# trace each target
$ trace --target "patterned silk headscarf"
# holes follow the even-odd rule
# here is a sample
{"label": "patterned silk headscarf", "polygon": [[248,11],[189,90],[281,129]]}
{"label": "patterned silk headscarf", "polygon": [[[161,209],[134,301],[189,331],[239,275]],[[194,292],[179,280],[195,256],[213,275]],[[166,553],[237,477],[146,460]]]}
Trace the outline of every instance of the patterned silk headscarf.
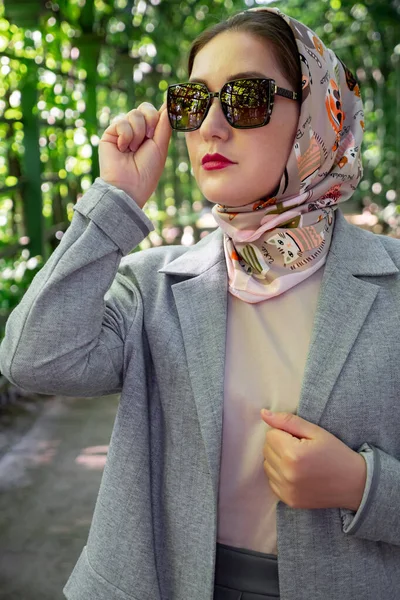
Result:
{"label": "patterned silk headscarf", "polygon": [[362,178],[361,145],[364,128],[364,115],[359,86],[353,75],[331,50],[327,48],[312,30],[274,8],[257,8],[248,10],[261,10],[273,12],[281,16],[292,29],[297,44],[302,70],[302,104],[295,141],[276,192],[254,203],[239,207],[213,206],[212,214],[224,233],[224,248],[227,265],[230,293],[248,303],[257,303],[281,294],[310,276],[325,264],[333,232],[335,213],[338,204],[350,198]]}

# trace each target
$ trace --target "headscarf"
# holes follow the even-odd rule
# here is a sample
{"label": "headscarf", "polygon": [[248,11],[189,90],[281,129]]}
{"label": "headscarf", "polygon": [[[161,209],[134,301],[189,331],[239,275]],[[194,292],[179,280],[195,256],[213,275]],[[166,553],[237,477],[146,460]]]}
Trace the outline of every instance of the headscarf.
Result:
{"label": "headscarf", "polygon": [[296,136],[280,182],[274,193],[254,203],[239,207],[228,207],[218,204],[213,207],[212,214],[224,233],[224,249],[227,266],[230,293],[248,303],[257,303],[281,294],[310,276],[325,264],[333,232],[335,214],[338,204],[350,199],[362,177],[361,146],[364,128],[364,111],[358,83],[350,71],[310,28],[274,8],[256,8],[248,10],[272,11],[282,17],[290,27],[296,40],[302,71],[302,103]]}

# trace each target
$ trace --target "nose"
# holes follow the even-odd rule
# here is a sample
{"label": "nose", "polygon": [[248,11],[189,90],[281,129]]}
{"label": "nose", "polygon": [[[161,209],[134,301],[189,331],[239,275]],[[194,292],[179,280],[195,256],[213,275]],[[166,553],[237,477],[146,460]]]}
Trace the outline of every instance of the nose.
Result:
{"label": "nose", "polygon": [[212,97],[210,106],[207,114],[199,129],[202,136],[206,139],[216,136],[224,139],[229,137],[231,128],[224,115],[220,101],[218,97]]}

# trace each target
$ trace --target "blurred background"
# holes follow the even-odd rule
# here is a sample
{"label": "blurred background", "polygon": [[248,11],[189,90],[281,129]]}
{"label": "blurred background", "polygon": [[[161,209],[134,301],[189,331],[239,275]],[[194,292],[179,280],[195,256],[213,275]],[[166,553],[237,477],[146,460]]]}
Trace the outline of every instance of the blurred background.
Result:
{"label": "blurred background", "polygon": [[[362,151],[365,176],[351,200],[341,207],[348,220],[371,231],[400,238],[400,0],[282,0],[273,2],[253,0],[0,0],[0,342],[9,312],[18,304],[34,276],[58,245],[72,218],[73,206],[99,174],[98,142],[111,120],[146,100],[160,108],[168,85],[187,79],[186,62],[190,42],[200,31],[239,10],[259,5],[275,6],[311,27],[358,78],[365,109],[365,131]],[[87,398],[77,403],[72,399],[30,398],[14,388],[0,375],[0,491],[4,492],[0,506],[0,597],[4,600],[58,600],[63,597],[60,588],[75,563],[87,535],[118,398],[96,400],[95,414]],[[215,228],[210,204],[201,194],[192,175],[183,135],[174,131],[164,172],[157,189],[144,209],[156,227],[136,250],[164,244],[192,245]]]}

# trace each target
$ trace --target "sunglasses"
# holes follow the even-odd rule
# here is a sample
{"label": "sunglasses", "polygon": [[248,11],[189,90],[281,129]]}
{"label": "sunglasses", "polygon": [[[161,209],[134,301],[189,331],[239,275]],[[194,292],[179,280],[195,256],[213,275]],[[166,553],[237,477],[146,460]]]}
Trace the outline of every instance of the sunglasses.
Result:
{"label": "sunglasses", "polygon": [[225,118],[232,127],[239,129],[262,127],[269,123],[273,108],[275,94],[293,100],[298,100],[298,94],[277,86],[274,79],[266,78],[245,78],[226,82],[219,92],[210,92],[205,84],[193,82],[181,83],[168,86],[167,95],[167,107],[169,119],[172,129],[187,132],[199,129],[208,113],[213,97],[219,97]]}

